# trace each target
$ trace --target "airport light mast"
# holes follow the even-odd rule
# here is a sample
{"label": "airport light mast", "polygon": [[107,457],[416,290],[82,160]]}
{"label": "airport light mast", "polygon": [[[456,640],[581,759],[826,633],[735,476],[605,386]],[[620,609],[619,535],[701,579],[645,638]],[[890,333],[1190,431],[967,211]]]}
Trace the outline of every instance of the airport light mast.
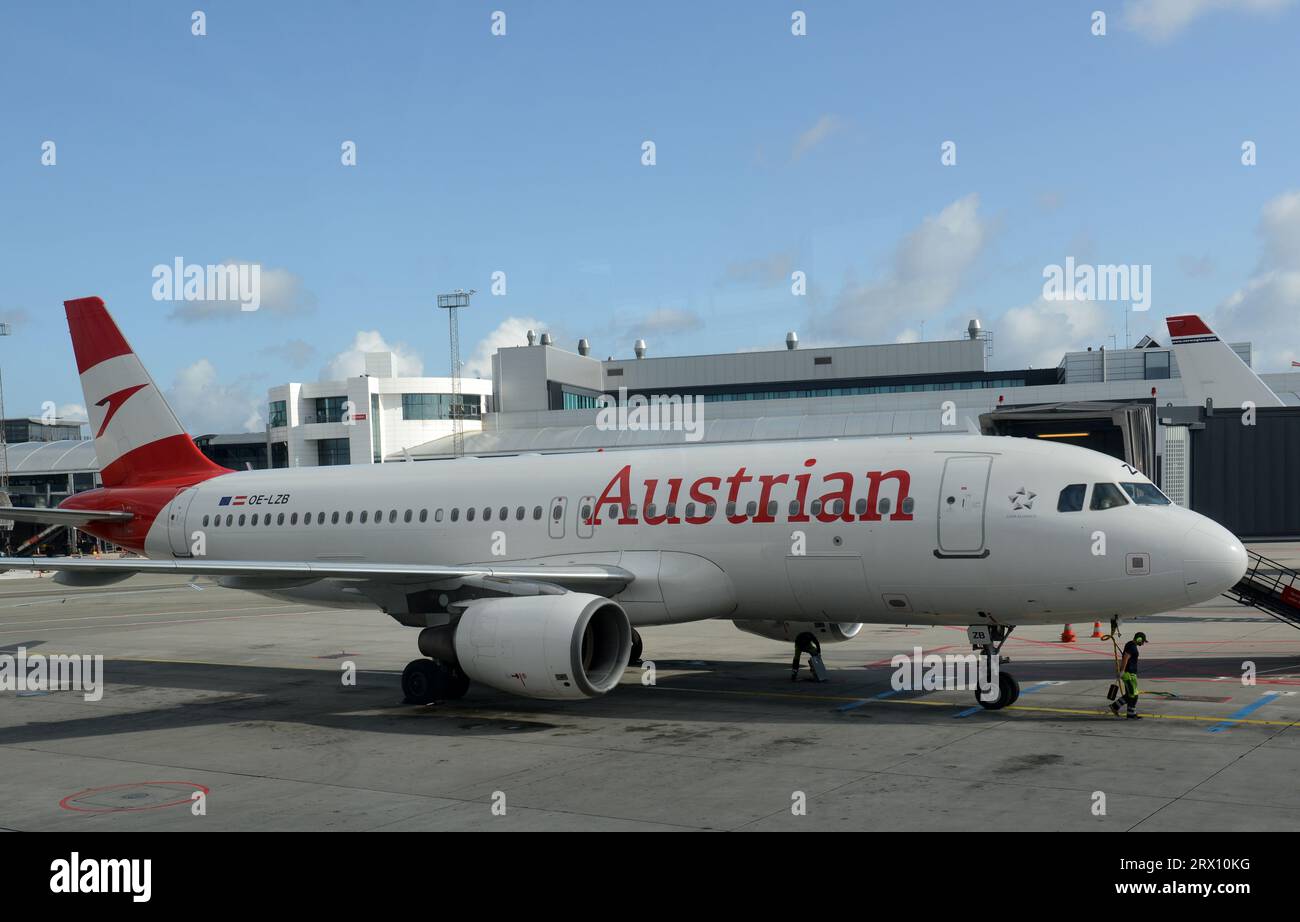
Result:
{"label": "airport light mast", "polygon": [[437,295],[437,306],[448,311],[449,323],[449,345],[451,365],[452,397],[450,412],[453,425],[453,457],[460,457],[463,453],[463,407],[461,401],[460,365],[458,335],[458,310],[462,307],[469,307],[471,296],[477,291],[471,288],[468,292],[457,288],[456,292]]}

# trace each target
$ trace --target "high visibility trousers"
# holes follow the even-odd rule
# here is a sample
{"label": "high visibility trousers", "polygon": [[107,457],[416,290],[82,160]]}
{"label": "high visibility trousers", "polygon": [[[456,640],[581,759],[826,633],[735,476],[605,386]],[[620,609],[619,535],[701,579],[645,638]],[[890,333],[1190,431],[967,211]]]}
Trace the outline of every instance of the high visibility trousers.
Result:
{"label": "high visibility trousers", "polygon": [[1140,692],[1137,683],[1137,674],[1130,672],[1125,672],[1120,675],[1122,696],[1129,713],[1135,713]]}

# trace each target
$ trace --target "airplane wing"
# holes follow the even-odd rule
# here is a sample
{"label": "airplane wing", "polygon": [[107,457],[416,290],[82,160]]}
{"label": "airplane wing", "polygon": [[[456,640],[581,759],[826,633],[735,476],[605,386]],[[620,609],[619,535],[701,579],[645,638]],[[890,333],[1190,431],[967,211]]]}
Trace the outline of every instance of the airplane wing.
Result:
{"label": "airplane wing", "polygon": [[133,513],[124,511],[96,511],[52,508],[0,506],[0,520],[45,524],[74,526],[78,527],[97,522],[124,522],[133,518]]}
{"label": "airplane wing", "polygon": [[419,584],[447,580],[462,580],[481,585],[497,584],[502,592],[511,593],[511,584],[548,585],[606,595],[615,594],[631,583],[635,577],[630,571],[611,565],[478,565],[444,566],[316,561],[244,561],[193,559],[158,559],[133,558],[117,559],[62,557],[52,558],[0,557],[0,570],[20,570],[55,571],[93,580],[113,581],[142,573],[242,578],[300,584],[322,579],[334,579],[391,584]]}

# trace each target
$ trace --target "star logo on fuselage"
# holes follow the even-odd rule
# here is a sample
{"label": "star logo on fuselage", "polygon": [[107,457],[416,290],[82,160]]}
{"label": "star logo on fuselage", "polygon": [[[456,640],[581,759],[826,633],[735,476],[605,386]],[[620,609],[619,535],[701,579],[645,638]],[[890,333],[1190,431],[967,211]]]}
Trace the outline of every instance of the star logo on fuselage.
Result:
{"label": "star logo on fuselage", "polygon": [[1009,496],[1013,511],[1017,511],[1033,508],[1033,502],[1037,494],[1028,490],[1022,486],[1017,492]]}

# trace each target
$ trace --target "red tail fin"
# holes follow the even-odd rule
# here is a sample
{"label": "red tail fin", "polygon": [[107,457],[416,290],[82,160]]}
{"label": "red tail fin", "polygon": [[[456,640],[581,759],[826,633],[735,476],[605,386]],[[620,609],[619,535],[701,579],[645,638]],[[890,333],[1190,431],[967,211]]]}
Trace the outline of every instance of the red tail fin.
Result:
{"label": "red tail fin", "polygon": [[158,483],[190,484],[229,472],[202,455],[182,426],[98,297],[65,301],[65,308],[104,487],[133,486]]}

